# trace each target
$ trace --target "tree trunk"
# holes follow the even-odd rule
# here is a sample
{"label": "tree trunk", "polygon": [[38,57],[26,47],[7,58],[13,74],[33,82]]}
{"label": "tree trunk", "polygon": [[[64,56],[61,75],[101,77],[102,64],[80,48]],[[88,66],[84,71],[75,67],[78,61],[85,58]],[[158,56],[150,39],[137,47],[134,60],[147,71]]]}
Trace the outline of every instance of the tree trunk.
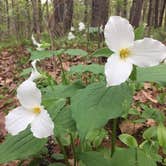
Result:
{"label": "tree trunk", "polygon": [[9,4],[8,0],[5,0],[6,10],[6,15],[7,25],[7,29],[9,35],[10,32],[10,23],[9,10]]}
{"label": "tree trunk", "polygon": [[91,26],[93,26],[94,27],[103,25],[103,27],[106,23],[108,19],[109,2],[109,1],[110,0],[92,0],[92,11]]}
{"label": "tree trunk", "polygon": [[63,22],[64,28],[64,32],[65,32],[69,31],[72,25],[73,11],[73,0],[65,0],[64,5],[64,10],[65,8],[64,13],[64,17],[63,15],[64,19]]}
{"label": "tree trunk", "polygon": [[27,21],[26,25],[27,29],[27,38],[29,38],[31,34],[31,20],[30,9],[30,5],[29,0],[26,0],[26,7],[25,5],[26,11]]}
{"label": "tree trunk", "polygon": [[130,12],[130,22],[134,27],[138,27],[139,25],[140,20],[141,18],[141,14],[142,10],[143,0],[133,0],[132,6]]}
{"label": "tree trunk", "polygon": [[155,14],[154,27],[157,28],[159,23],[159,1],[161,0],[156,0],[155,3]]}
{"label": "tree trunk", "polygon": [[123,0],[123,5],[122,16],[126,18],[127,18],[127,10],[128,0]]}
{"label": "tree trunk", "polygon": [[37,34],[37,38],[39,41],[40,35],[40,31],[41,33],[40,26],[39,11],[38,4],[38,0],[32,0],[33,14],[33,32]]}
{"label": "tree trunk", "polygon": [[143,8],[142,21],[145,22],[147,21],[147,17],[148,5],[149,1],[148,0],[144,0],[143,4]]}
{"label": "tree trunk", "polygon": [[148,18],[147,22],[149,27],[154,25],[155,16],[154,12],[155,14],[155,0],[149,0],[149,5]]}
{"label": "tree trunk", "polygon": [[[162,26],[163,18],[164,17],[164,11],[166,11],[166,0],[161,0],[161,2],[160,2],[159,22],[158,25],[160,27]],[[165,17],[166,17],[166,14],[165,14]],[[165,12],[166,13],[166,12]]]}

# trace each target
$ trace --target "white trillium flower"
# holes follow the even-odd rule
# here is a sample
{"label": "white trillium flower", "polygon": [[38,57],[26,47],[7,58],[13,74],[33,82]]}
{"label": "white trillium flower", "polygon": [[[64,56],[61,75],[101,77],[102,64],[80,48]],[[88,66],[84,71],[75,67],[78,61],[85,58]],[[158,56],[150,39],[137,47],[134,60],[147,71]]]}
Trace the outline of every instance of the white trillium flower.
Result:
{"label": "white trillium flower", "polygon": [[111,86],[118,85],[126,81],[129,77],[132,71],[133,67],[133,65],[136,65],[140,67],[145,67],[158,65],[160,63],[166,58],[166,47],[160,42],[151,38],[145,38],[141,40],[138,40],[134,41],[134,32],[133,27],[129,24],[128,20],[125,19],[119,16],[111,16],[105,27],[104,32],[106,43],[110,50],[114,52],[108,59],[106,64],[105,65],[105,72],[107,84],[107,86]]}
{"label": "white trillium flower", "polygon": [[82,22],[79,23],[79,29],[78,27],[79,31],[81,31],[85,30],[85,24]]}
{"label": "white trillium flower", "polygon": [[75,31],[75,28],[72,26],[70,30],[73,32]]}
{"label": "white trillium flower", "polygon": [[39,89],[37,88],[36,83],[32,81],[40,76],[40,74],[36,69],[36,60],[32,63],[33,69],[30,77],[19,86],[17,90],[17,97],[21,105],[13,110],[9,112],[9,113],[5,118],[5,125],[8,132],[13,135],[16,135],[20,132],[26,129],[29,124],[31,124],[31,130],[34,136],[38,138],[45,138],[51,135],[53,135],[54,124],[50,117],[48,113],[41,104],[41,93]]}
{"label": "white trillium flower", "polygon": [[37,46],[36,50],[41,51],[45,50],[44,49],[43,47],[42,49],[42,44],[38,43],[34,37],[32,33],[32,35],[31,38],[34,45]]}
{"label": "white trillium flower", "polygon": [[68,35],[68,40],[70,40],[75,39],[75,35],[71,32],[69,32]]}

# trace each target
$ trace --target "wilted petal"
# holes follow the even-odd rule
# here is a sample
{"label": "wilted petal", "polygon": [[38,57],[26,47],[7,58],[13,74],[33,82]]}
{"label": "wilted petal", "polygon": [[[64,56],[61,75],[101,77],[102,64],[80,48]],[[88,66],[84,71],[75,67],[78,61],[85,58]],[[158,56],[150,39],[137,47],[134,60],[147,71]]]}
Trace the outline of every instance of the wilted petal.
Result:
{"label": "wilted petal", "polygon": [[32,121],[34,117],[34,114],[31,112],[26,110],[26,109],[22,107],[18,107],[16,108],[10,112],[9,113],[5,118],[5,122],[6,128],[9,133],[13,135],[15,135],[27,128],[28,124],[30,124]]}
{"label": "wilted petal", "polygon": [[31,131],[32,131],[34,136],[38,138],[45,138],[49,136],[53,135],[54,124],[46,110],[43,109],[39,115],[37,115],[31,124]]}
{"label": "wilted petal", "polygon": [[40,105],[41,103],[41,94],[40,90],[36,87],[36,85],[33,81],[27,80],[25,81],[18,87],[17,92],[17,97],[19,100],[19,101],[23,107],[28,108],[32,108]]}
{"label": "wilted petal", "polygon": [[112,55],[112,56],[108,58],[107,63],[105,65],[105,73],[107,82],[107,86],[119,85],[120,84],[126,81],[129,77],[132,71],[132,64],[130,63],[126,60],[121,60],[119,56],[115,54]]}
{"label": "wilted petal", "polygon": [[134,40],[134,34],[133,27],[129,24],[128,20],[125,19],[119,16],[113,16],[111,17],[110,17],[105,27],[104,32],[106,43],[108,46],[112,51],[119,52],[119,50],[123,48],[127,48],[133,44]]}
{"label": "wilted petal", "polygon": [[143,40],[139,40],[135,41],[134,45],[131,48],[131,56],[128,58],[130,58],[132,63],[138,66],[142,67],[153,66],[157,65],[166,58],[166,46],[160,42],[156,40],[149,38],[144,38]]}

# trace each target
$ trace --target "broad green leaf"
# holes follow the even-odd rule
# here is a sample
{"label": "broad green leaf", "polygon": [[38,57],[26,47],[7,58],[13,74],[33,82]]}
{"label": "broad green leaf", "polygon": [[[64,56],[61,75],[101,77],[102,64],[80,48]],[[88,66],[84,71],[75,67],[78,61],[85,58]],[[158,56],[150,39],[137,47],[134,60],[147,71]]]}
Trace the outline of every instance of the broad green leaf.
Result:
{"label": "broad green leaf", "polygon": [[54,101],[59,98],[62,98],[71,97],[79,90],[85,88],[83,84],[79,81],[74,82],[73,84],[69,85],[61,85],[63,84],[57,85],[52,87],[50,86],[46,88],[42,89],[43,93],[43,100],[45,101],[50,100],[54,100]]}
{"label": "broad green leaf", "polygon": [[34,137],[29,129],[26,130],[22,132],[18,135],[14,136],[7,136],[6,140],[1,144],[0,145],[0,163],[3,163],[18,159],[25,159],[40,152],[40,151],[46,143],[47,139],[38,139]]}
{"label": "broad green leaf", "polygon": [[91,55],[94,57],[108,57],[112,55],[114,53],[108,48],[103,48],[101,49],[100,49],[96,51]]}
{"label": "broad green leaf", "polygon": [[136,149],[116,149],[116,150],[111,161],[110,166],[123,166],[121,165],[126,166],[157,166],[157,165],[153,159],[145,153],[142,151],[135,148]]}
{"label": "broad green leaf", "polygon": [[163,124],[159,124],[159,125],[157,129],[157,134],[159,145],[163,147],[166,147],[166,128]]}
{"label": "broad green leaf", "polygon": [[166,82],[166,65],[164,64],[161,65],[152,67],[143,68],[139,68],[138,66],[137,71],[137,81],[139,82],[143,82],[147,81],[152,82]]}
{"label": "broad green leaf", "polygon": [[64,108],[60,111],[59,111],[54,120],[55,122],[55,133],[56,135],[60,135],[61,133],[60,133],[62,130],[62,133],[67,131],[74,131],[75,129],[75,123],[72,117],[72,115],[70,107],[66,107]]}
{"label": "broad green leaf", "polygon": [[143,134],[143,138],[149,140],[152,138],[157,138],[157,127],[155,126],[153,126],[145,130]]}
{"label": "broad green leaf", "polygon": [[63,53],[65,51],[62,49],[58,50],[54,50],[56,51],[51,50],[50,52],[50,50],[38,51],[31,51],[31,55],[30,60],[40,59],[41,60],[47,58],[49,58],[55,55],[56,56],[57,56]]}
{"label": "broad green leaf", "polygon": [[103,74],[104,72],[104,66],[102,65],[96,64],[86,65],[78,64],[80,65],[73,66],[71,67],[69,72],[72,74],[77,73],[81,74],[85,72],[91,72],[95,74]]}
{"label": "broad green leaf", "polygon": [[137,147],[138,145],[138,144],[135,138],[132,136],[128,134],[121,134],[119,137],[120,140],[125,144],[130,147]]}
{"label": "broad green leaf", "polygon": [[123,84],[119,86],[105,87],[107,86],[103,83],[95,83],[82,90],[78,91],[76,94],[72,99],[72,110],[73,118],[75,119],[77,127],[81,137],[84,138],[87,134],[88,132],[93,130],[102,128],[107,122],[110,119],[116,118],[122,116],[123,113],[128,109],[130,104],[131,104],[132,98],[132,92],[128,85],[127,84]]}
{"label": "broad green leaf", "polygon": [[101,153],[92,151],[88,151],[90,152],[84,152],[80,154],[79,153],[79,158],[85,165],[86,166],[110,166],[110,160],[105,158],[104,157]]}
{"label": "broad green leaf", "polygon": [[135,29],[135,40],[138,40],[143,38],[144,37],[144,33],[145,29],[144,25],[142,25],[138,27]]}
{"label": "broad green leaf", "polygon": [[72,56],[82,56],[83,57],[88,55],[89,54],[85,51],[81,49],[69,49],[64,52],[64,53],[69,55]]}

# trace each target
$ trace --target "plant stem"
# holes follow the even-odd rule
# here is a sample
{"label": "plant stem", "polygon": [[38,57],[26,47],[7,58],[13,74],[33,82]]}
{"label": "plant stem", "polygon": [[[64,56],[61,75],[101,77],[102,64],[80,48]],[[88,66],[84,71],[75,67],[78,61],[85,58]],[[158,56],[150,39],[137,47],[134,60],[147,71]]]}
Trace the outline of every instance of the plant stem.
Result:
{"label": "plant stem", "polygon": [[111,148],[111,157],[112,157],[115,151],[116,141],[116,135],[117,123],[117,119],[113,119],[113,124],[112,131],[112,135]]}
{"label": "plant stem", "polygon": [[71,142],[71,144],[73,152],[74,162],[74,166],[78,165],[77,164],[77,157],[75,149],[75,146],[72,134],[70,134]]}
{"label": "plant stem", "polygon": [[68,161],[67,155],[65,149],[60,140],[57,136],[56,139],[63,153],[66,166],[70,166],[70,165]]}
{"label": "plant stem", "polygon": [[58,59],[60,62],[62,73],[62,80],[65,85],[69,84],[68,83],[66,76],[66,74],[62,64],[62,60],[60,55],[56,56],[58,57]]}

